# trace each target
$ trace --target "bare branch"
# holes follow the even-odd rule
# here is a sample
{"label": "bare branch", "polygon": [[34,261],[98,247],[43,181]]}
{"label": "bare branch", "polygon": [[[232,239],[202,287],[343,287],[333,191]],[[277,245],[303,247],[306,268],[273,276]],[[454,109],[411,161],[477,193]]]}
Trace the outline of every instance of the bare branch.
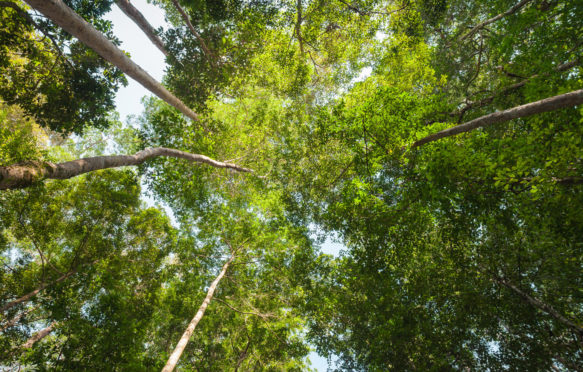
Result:
{"label": "bare branch", "polygon": [[583,103],[583,89],[533,102],[502,111],[492,113],[430,135],[423,138],[413,143],[411,147],[414,148],[437,140],[473,130],[478,128],[509,121],[513,119],[520,118],[573,106]]}
{"label": "bare branch", "polygon": [[30,162],[0,167],[0,190],[20,188],[24,188],[44,179],[66,179],[90,172],[103,169],[140,165],[147,160],[159,157],[170,157],[188,160],[192,162],[204,163],[217,168],[226,168],[235,170],[241,172],[252,172],[252,170],[233,164],[217,161],[206,156],[202,155],[189,153],[178,150],[161,147],[149,148],[132,155],[124,155],[102,156],[79,159],[67,162],[55,164],[48,162]]}
{"label": "bare branch", "polygon": [[131,4],[129,0],[116,0],[116,3],[121,10],[131,19],[135,22],[146,35],[159,50],[166,56],[169,54],[164,45],[163,41],[159,37],[156,32],[154,28],[147,20],[139,10]]}

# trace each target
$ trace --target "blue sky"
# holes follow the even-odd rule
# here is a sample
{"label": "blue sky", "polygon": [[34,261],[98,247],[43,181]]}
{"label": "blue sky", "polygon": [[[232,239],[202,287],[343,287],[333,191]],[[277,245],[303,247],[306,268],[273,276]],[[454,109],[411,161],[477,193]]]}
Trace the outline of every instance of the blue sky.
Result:
{"label": "blue sky", "polygon": [[[114,5],[111,12],[105,17],[112,22],[114,27],[114,33],[122,42],[121,48],[125,51],[130,53],[132,59],[158,81],[162,79],[165,68],[164,56],[129,18]],[[140,114],[143,108],[141,101],[142,97],[151,95],[147,90],[128,77],[129,86],[120,88],[116,97],[116,106],[122,121],[126,122],[127,116]],[[143,0],[132,0],[132,4],[141,11],[146,18],[155,28],[162,27],[166,28],[166,23],[163,11]],[[319,372],[327,370],[328,366],[327,360],[312,351],[309,357],[315,369]],[[328,239],[322,247],[322,252],[336,255],[343,246]]]}

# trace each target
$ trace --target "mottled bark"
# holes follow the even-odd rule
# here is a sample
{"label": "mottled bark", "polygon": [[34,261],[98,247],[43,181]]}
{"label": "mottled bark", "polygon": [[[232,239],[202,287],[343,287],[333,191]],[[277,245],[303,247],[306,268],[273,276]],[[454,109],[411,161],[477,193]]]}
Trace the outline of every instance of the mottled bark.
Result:
{"label": "mottled bark", "polygon": [[483,116],[470,121],[438,132],[425,137],[412,144],[412,148],[420,146],[437,140],[473,130],[478,128],[509,121],[515,119],[556,110],[577,105],[583,103],[583,89],[559,95],[494,113]]}
{"label": "mottled bark", "polygon": [[78,272],[75,270],[71,270],[55,280],[49,283],[44,283],[40,286],[27,294],[7,303],[0,308],[0,312],[4,312],[19,304],[24,303],[29,301],[40,292],[49,286],[59,283],[73,275]]}
{"label": "mottled bark", "polygon": [[186,329],[162,371],[163,372],[169,372],[173,371],[177,363],[196,327],[211,301],[218,284],[225,274],[230,264],[234,260],[234,253],[223,266],[221,271],[209,287],[207,294],[197,313],[191,321]]}
{"label": "mottled bark", "polygon": [[141,164],[147,160],[161,156],[185,159],[194,162],[204,163],[217,168],[227,168],[242,172],[252,172],[252,170],[229,163],[220,162],[203,155],[193,154],[169,148],[158,147],[156,148],[149,148],[132,155],[125,155],[103,156],[85,158],[67,162],[55,164],[48,162],[30,162],[0,167],[0,190],[22,188],[29,186],[44,179],[66,179],[97,170],[127,166],[133,166]]}
{"label": "mottled bark", "polygon": [[82,42],[101,56],[163,100],[176,108],[185,115],[194,120],[199,121],[199,116],[189,108],[179,99],[171,93],[139,66],[135,63],[122,51],[109,40],[101,33],[77,14],[61,0],[25,0],[30,6],[37,10],[50,19],[66,31],[77,38]]}
{"label": "mottled bark", "polygon": [[116,0],[116,3],[121,10],[140,27],[140,28],[157,48],[166,56],[169,54],[165,47],[163,42],[157,34],[154,28],[147,20],[139,10],[133,6],[129,0]]}
{"label": "mottled bark", "polygon": [[32,348],[36,342],[37,342],[41,340],[47,336],[54,330],[56,323],[54,322],[47,327],[40,331],[36,333],[24,343],[21,347],[23,349]]}

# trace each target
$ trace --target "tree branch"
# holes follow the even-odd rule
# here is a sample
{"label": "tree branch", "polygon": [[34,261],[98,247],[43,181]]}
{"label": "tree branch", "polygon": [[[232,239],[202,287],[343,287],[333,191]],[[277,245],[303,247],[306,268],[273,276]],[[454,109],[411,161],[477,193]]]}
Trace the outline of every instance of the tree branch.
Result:
{"label": "tree branch", "polygon": [[129,0],[116,0],[116,3],[121,10],[131,19],[135,22],[146,35],[159,50],[166,56],[169,54],[164,45],[163,41],[159,37],[156,32],[154,28],[147,20],[139,10],[131,4]]}
{"label": "tree branch", "polygon": [[162,147],[148,148],[132,155],[124,155],[102,156],[79,159],[67,162],[55,164],[48,162],[29,162],[0,167],[0,190],[22,188],[24,188],[45,179],[66,179],[90,172],[103,169],[140,165],[147,160],[163,156],[184,159],[193,162],[204,163],[217,168],[226,168],[235,170],[241,172],[252,172],[252,170],[233,164],[217,161],[206,156],[197,154],[193,154],[181,151]]}
{"label": "tree branch", "polygon": [[478,128],[509,121],[513,119],[520,118],[573,106],[583,103],[583,89],[544,99],[502,111],[492,113],[430,135],[423,138],[415,142],[411,146],[412,148],[420,146],[437,140],[473,130]]}
{"label": "tree branch", "polygon": [[199,42],[204,53],[208,60],[212,65],[216,67],[214,59],[214,55],[207,46],[205,41],[195,28],[191,22],[189,17],[182,7],[180,5],[177,0],[172,0],[172,2],[180,14],[190,30]]}
{"label": "tree branch", "polygon": [[512,14],[519,10],[527,4],[533,0],[523,0],[515,5],[505,12],[500,14],[481,23],[472,28],[469,32],[460,38],[459,41],[463,41],[474,34],[479,30],[492,23],[504,17]]}

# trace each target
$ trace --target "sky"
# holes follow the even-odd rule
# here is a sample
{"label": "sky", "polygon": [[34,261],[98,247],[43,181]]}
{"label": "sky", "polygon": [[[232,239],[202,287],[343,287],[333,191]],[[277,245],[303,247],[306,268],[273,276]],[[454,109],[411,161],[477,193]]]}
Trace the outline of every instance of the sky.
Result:
{"label": "sky", "polygon": [[[129,52],[131,59],[157,80],[161,82],[166,66],[164,56],[150,41],[145,35],[118,7],[114,5],[111,12],[105,18],[113,22],[113,32],[122,42],[121,47],[125,52]],[[142,112],[143,108],[141,101],[142,97],[152,95],[139,84],[128,77],[128,86],[120,88],[116,97],[116,106],[122,122],[127,123],[127,117],[133,115],[137,116]],[[167,25],[163,11],[159,8],[142,0],[132,0],[132,4],[136,7],[155,28],[162,27],[166,29]],[[327,360],[313,351],[309,356],[313,369],[319,372],[326,372],[329,366]],[[327,254],[338,255],[339,251],[343,249],[343,245],[328,238],[322,247],[322,252]],[[153,204],[152,200],[145,200],[149,204]]]}

